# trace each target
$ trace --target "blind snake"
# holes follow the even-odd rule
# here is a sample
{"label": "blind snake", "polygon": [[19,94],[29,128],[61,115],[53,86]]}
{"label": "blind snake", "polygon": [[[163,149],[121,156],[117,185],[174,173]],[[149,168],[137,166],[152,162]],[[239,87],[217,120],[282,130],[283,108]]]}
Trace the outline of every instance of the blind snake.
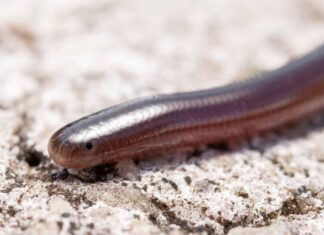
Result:
{"label": "blind snake", "polygon": [[324,108],[324,44],[302,58],[295,60],[280,68],[256,78],[206,90],[155,96],[137,99],[111,107],[78,120],[67,125],[56,132],[50,139],[48,146],[49,154],[56,163],[66,168],[83,169],[128,158],[135,158],[148,155],[152,156],[165,151],[170,151],[189,146],[196,147],[207,144],[228,141],[234,138],[242,138],[255,135],[261,132],[272,130],[305,117]]}

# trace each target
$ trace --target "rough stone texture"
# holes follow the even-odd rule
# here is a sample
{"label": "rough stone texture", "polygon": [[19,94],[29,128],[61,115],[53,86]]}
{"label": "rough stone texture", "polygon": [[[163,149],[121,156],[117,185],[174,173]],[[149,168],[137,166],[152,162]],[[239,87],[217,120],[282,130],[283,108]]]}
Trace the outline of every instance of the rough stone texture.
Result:
{"label": "rough stone texture", "polygon": [[320,116],[242,143],[227,150],[225,146],[213,146],[186,156],[152,157],[152,159],[138,162],[121,162],[114,166],[99,167],[87,172],[91,177],[85,177],[80,173],[72,175],[56,166],[49,158],[46,150],[47,140],[55,130],[70,121],[108,106],[136,97],[150,94],[186,91],[220,85],[273,69],[319,45],[324,41],[324,5],[322,0],[257,1],[171,0],[119,0],[71,1],[55,0],[21,1],[0,1],[0,121],[1,125],[0,134],[0,234],[181,234],[194,233],[211,234],[324,234],[324,144],[324,120]]}

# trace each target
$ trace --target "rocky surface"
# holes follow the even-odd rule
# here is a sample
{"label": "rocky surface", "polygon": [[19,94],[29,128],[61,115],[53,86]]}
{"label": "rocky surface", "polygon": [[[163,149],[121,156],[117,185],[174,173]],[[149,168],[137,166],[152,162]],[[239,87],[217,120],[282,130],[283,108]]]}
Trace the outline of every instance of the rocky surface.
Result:
{"label": "rocky surface", "polygon": [[1,1],[0,16],[0,121],[2,125],[0,131],[0,234],[214,234],[324,234],[324,128],[324,119],[321,115],[281,130],[248,140],[238,146],[214,146],[186,155],[159,157],[137,162],[128,161],[71,175],[50,161],[46,148],[48,138],[58,128],[70,121],[106,107],[135,97],[218,86],[275,68],[321,44],[324,40],[324,6],[321,0],[258,1],[168,0],[155,1],[143,0],[49,1],[49,0]]}

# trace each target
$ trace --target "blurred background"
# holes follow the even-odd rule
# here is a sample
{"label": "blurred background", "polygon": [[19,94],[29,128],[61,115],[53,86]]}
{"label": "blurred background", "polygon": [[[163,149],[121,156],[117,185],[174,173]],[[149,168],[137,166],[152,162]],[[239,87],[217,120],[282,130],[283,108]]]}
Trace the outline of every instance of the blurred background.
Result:
{"label": "blurred background", "polygon": [[200,1],[188,0],[165,0],[161,1],[139,0],[104,0],[84,1],[80,0],[64,1],[37,0],[11,1],[2,0],[0,10],[0,106],[5,107],[24,106],[23,109],[31,109],[30,115],[46,120],[46,126],[56,126],[80,116],[130,98],[152,94],[207,88],[223,84],[278,67],[293,57],[300,55],[324,42],[324,3],[320,0],[253,1],[225,0],[204,0]]}
{"label": "blurred background", "polygon": [[[8,171],[21,176],[20,181],[29,189],[31,194],[44,195],[37,206],[33,195],[22,193],[25,205],[18,204],[18,194],[0,194],[0,205],[20,205],[20,211],[25,212],[4,219],[0,215],[0,225],[6,225],[9,231],[18,231],[13,228],[23,226],[30,229],[40,218],[47,222],[47,212],[54,216],[59,208],[67,208],[64,203],[57,203],[48,209],[48,196],[44,187],[49,184],[48,168],[34,170],[16,160],[17,153],[22,152],[26,153],[26,146],[33,146],[47,157],[46,145],[49,137],[57,129],[68,122],[109,106],[134,98],[155,94],[194,90],[218,86],[234,81],[247,78],[278,67],[324,43],[324,0],[287,0],[283,1],[265,0],[261,1],[255,0],[244,1],[238,0],[98,0],[87,1],[81,0],[0,0],[0,119],[4,127],[0,131],[1,140],[0,176],[5,185],[10,185]],[[96,224],[96,228],[103,228],[111,223],[119,232],[126,226],[119,221],[138,221],[124,211],[115,219],[114,213],[119,213],[119,209],[113,208],[108,221],[100,215],[92,220],[81,212],[76,224],[85,228],[86,221]],[[263,220],[257,202],[248,213],[239,206],[232,213],[250,217],[254,224]],[[197,213],[197,222],[208,216],[199,217],[205,205],[198,200],[199,196],[191,198],[198,205],[197,212],[183,213],[181,219],[194,220],[191,213]],[[278,194],[274,194],[275,208],[285,199],[286,185],[278,189]],[[205,201],[225,204],[227,196],[220,191],[218,200],[209,195]],[[246,173],[255,172],[241,164],[237,169]],[[38,216],[30,218],[27,211],[34,208]],[[120,188],[112,190],[107,183],[103,189],[112,194]],[[89,186],[89,197],[101,187],[93,189]],[[297,179],[291,183],[293,189],[302,179]],[[119,203],[120,196],[116,197],[116,207],[124,207]],[[268,168],[270,162],[265,162],[261,172]],[[153,226],[150,222],[143,222],[142,227]],[[84,195],[84,191],[72,192],[76,195]],[[214,220],[213,225],[216,230],[220,225]],[[163,192],[161,197],[169,195],[170,190]],[[302,164],[316,167],[315,162]],[[267,180],[258,182],[258,185],[266,185]],[[26,181],[26,174],[31,178],[35,181]],[[155,227],[147,230],[162,232]],[[204,177],[213,177],[216,173],[211,171],[210,175]],[[258,195],[266,191],[262,186]],[[251,179],[262,179],[254,174]],[[264,161],[255,158],[255,164]],[[209,172],[203,169],[198,175]],[[39,188],[30,189],[36,184]],[[122,193],[122,198],[129,193]],[[152,193],[159,192],[153,188]],[[100,220],[102,224],[95,223]]]}
{"label": "blurred background", "polygon": [[17,109],[21,112],[27,113],[33,126],[34,141],[39,143],[43,151],[46,146],[46,139],[52,131],[65,123],[81,116],[131,98],[152,94],[201,89],[225,84],[238,79],[243,79],[280,66],[292,58],[310,50],[324,42],[324,5],[322,0],[250,1],[230,0],[204,0],[200,1],[188,0],[165,0],[161,1],[139,0],[96,0],[92,1],[74,0],[38,0],[2,0],[0,10],[0,107]]}

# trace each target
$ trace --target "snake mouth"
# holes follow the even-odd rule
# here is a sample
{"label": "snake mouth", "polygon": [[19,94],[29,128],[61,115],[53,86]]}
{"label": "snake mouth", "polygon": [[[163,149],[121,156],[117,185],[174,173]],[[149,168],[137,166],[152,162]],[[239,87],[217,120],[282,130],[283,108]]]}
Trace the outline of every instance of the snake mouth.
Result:
{"label": "snake mouth", "polygon": [[101,162],[101,159],[92,154],[86,155],[84,152],[84,146],[79,144],[69,143],[65,141],[61,141],[55,133],[51,138],[48,144],[48,149],[49,155],[53,160],[57,164],[65,168],[71,169],[80,170],[94,166],[100,164],[99,159]]}

